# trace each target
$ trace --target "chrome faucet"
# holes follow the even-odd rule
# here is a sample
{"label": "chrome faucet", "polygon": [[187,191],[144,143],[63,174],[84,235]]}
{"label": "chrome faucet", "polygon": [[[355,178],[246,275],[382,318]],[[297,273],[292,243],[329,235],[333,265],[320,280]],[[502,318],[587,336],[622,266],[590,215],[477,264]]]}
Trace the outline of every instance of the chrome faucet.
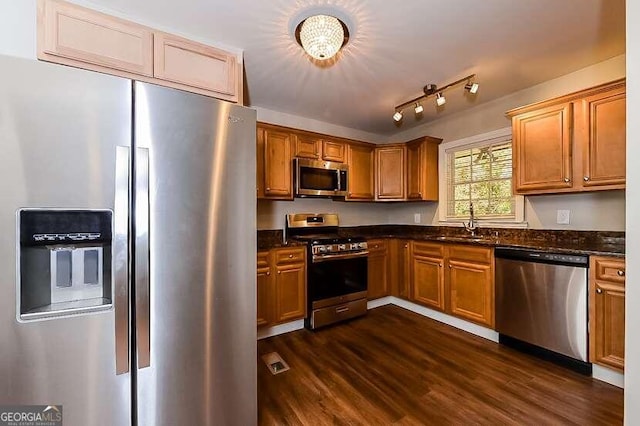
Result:
{"label": "chrome faucet", "polygon": [[463,223],[465,230],[470,232],[472,237],[474,237],[475,233],[478,228],[478,227],[474,213],[473,203],[470,203],[470,219],[468,223],[464,222]]}

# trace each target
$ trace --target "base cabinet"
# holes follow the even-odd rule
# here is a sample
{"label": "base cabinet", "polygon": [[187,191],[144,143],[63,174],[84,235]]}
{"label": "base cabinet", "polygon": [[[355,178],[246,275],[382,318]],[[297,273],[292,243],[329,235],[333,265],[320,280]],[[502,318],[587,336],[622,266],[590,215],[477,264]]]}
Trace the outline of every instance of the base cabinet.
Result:
{"label": "base cabinet", "polygon": [[389,282],[389,267],[388,244],[387,240],[381,239],[368,241],[369,256],[368,257],[368,288],[367,292],[369,300],[372,300],[390,295]]}
{"label": "base cabinet", "polygon": [[621,258],[616,258],[594,256],[590,258],[589,294],[590,356],[590,362],[623,371],[624,369],[625,337],[625,260]]}
{"label": "base cabinet", "polygon": [[389,241],[390,291],[391,295],[397,297],[408,300],[410,299],[410,280],[411,258],[411,241],[402,239],[393,239]]}
{"label": "base cabinet", "polygon": [[302,246],[292,248],[280,248],[267,251],[258,252],[257,262],[257,326],[273,325],[304,318],[306,314],[306,249]]}
{"label": "base cabinet", "polygon": [[491,248],[466,245],[455,245],[419,242],[414,241],[412,245],[411,266],[411,300],[419,304],[489,327],[493,328],[495,324],[494,293],[494,266],[493,253]]}

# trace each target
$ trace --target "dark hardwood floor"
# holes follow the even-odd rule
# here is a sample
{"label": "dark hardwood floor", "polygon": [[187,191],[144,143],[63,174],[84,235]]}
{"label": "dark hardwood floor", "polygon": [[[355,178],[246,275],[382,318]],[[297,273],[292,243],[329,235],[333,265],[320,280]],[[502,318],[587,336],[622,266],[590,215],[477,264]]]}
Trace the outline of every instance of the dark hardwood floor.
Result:
{"label": "dark hardwood floor", "polygon": [[[623,408],[623,390],[437,322],[395,306],[385,306],[370,311],[366,317],[315,332],[302,330],[259,341],[258,346],[258,389],[259,421],[260,425],[427,425],[471,425],[475,424],[498,425],[549,425],[554,424],[603,425],[622,424]],[[270,373],[259,356],[276,350],[290,366],[290,370],[276,375]]]}

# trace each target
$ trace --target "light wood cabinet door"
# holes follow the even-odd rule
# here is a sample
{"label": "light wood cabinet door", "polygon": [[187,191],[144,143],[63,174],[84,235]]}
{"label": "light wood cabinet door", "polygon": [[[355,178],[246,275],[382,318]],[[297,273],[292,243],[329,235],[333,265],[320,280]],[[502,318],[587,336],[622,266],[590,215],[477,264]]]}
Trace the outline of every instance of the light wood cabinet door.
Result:
{"label": "light wood cabinet door", "polygon": [[406,190],[405,181],[406,172],[405,167],[405,145],[400,146],[391,146],[379,147],[375,149],[376,175],[376,180],[375,191],[377,200],[400,200],[404,199]]}
{"label": "light wood cabinet door", "polygon": [[427,257],[414,254],[412,258],[411,283],[412,293],[411,299],[415,302],[437,310],[445,311],[444,275],[443,258]]}
{"label": "light wood cabinet door", "polygon": [[346,152],[345,143],[329,140],[322,140],[322,159],[326,161],[339,162],[343,163],[346,159]]}
{"label": "light wood cabinet door", "polygon": [[258,252],[257,259],[257,327],[268,325],[272,320],[272,306],[273,294],[271,269],[269,259],[269,252]]}
{"label": "light wood cabinet door", "polygon": [[153,73],[154,77],[167,81],[212,92],[223,98],[233,102],[238,102],[238,76],[236,56],[222,50],[163,32],[155,31],[153,36],[154,54],[154,60]]}
{"label": "light wood cabinet door", "polygon": [[407,200],[413,200],[438,201],[438,145],[441,140],[429,137],[425,137],[406,143],[406,158]]}
{"label": "light wood cabinet door", "polygon": [[515,187],[515,193],[528,193],[567,189],[573,187],[572,176],[572,103],[567,102],[514,116],[512,121],[513,129],[513,160]]}
{"label": "light wood cabinet door", "polygon": [[581,110],[580,131],[575,134],[581,136],[579,142],[582,150],[583,166],[582,185],[587,188],[606,187],[624,188],[626,173],[626,101],[625,86],[585,98],[579,103]]}
{"label": "light wood cabinet door", "polygon": [[375,299],[389,295],[389,262],[387,245],[387,241],[381,240],[372,240],[368,241],[369,254],[368,261],[368,300]]}
{"label": "light wood cabinet door", "polygon": [[590,355],[590,361],[599,364],[622,371],[624,370],[625,337],[625,264],[624,259],[593,256],[590,260],[589,293]]}
{"label": "light wood cabinet door", "polygon": [[151,29],[143,26],[69,3],[52,0],[38,0],[38,59],[86,68],[100,70],[100,67],[153,77],[153,34]]}
{"label": "light wood cabinet door", "polygon": [[273,130],[269,128],[264,128],[262,134],[264,150],[264,197],[271,199],[278,199],[293,200],[292,166],[292,145],[290,133]]}
{"label": "light wood cabinet door", "polygon": [[348,192],[346,200],[366,201],[374,199],[374,148],[370,146],[350,144],[347,149],[347,156],[349,168],[348,183]]}
{"label": "light wood cabinet door", "polygon": [[288,264],[276,265],[275,284],[275,309],[274,322],[279,323],[304,318],[306,314],[306,272],[305,263],[292,263]]}
{"label": "light wood cabinet door", "polygon": [[493,271],[491,265],[449,259],[448,264],[448,282],[450,301],[449,311],[454,315],[493,328],[494,324],[494,292]]}
{"label": "light wood cabinet door", "polygon": [[307,158],[316,160],[320,159],[321,140],[318,138],[313,136],[302,134],[293,134],[294,141],[294,156],[300,158]]}

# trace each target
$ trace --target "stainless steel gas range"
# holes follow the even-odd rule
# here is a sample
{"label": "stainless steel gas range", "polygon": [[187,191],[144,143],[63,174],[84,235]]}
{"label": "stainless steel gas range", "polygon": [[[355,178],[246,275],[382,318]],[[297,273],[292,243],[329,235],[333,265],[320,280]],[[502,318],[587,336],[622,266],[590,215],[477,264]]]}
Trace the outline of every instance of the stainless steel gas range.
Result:
{"label": "stainless steel gas range", "polygon": [[366,314],[367,310],[367,291],[368,247],[364,238],[352,237],[341,237],[338,233],[339,220],[337,214],[298,214],[286,215],[285,234],[287,238],[293,238],[306,241],[307,245],[309,263],[307,267],[307,315],[304,326],[312,330],[324,326]]}

